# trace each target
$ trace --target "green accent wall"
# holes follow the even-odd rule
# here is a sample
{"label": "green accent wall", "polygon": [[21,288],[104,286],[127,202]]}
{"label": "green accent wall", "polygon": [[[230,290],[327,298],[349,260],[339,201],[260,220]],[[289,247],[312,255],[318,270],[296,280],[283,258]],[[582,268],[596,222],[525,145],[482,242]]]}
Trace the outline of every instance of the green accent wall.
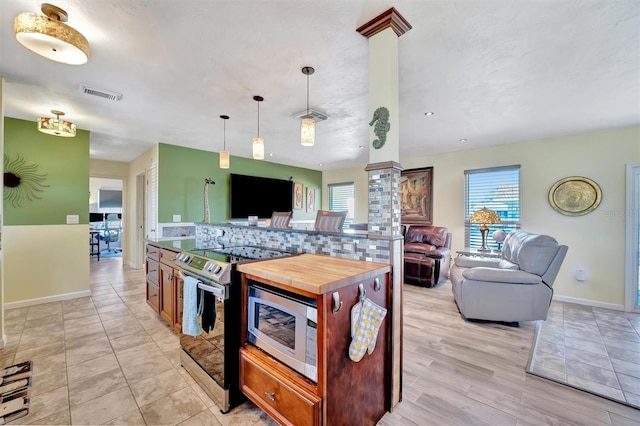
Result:
{"label": "green accent wall", "polygon": [[89,196],[89,145],[90,135],[88,131],[78,129],[75,138],[64,138],[45,134],[37,131],[36,122],[4,117],[4,155],[14,160],[19,153],[24,159],[24,166],[38,165],[35,173],[46,176],[41,191],[31,191],[39,198],[27,199],[29,181],[28,172],[22,168],[22,183],[16,188],[23,188],[24,199],[19,207],[4,199],[4,225],[51,225],[66,224],[66,216],[73,214],[79,215],[79,223],[88,224]]}
{"label": "green accent wall", "polygon": [[[229,177],[230,173],[287,180],[292,176],[294,182],[301,182],[306,187],[316,188],[316,208],[322,205],[321,195],[322,175],[321,171],[295,167],[259,160],[230,156],[230,169],[219,169],[219,153],[199,150],[159,143],[158,168],[158,223],[172,223],[173,215],[180,214],[182,222],[200,222],[204,220],[204,186],[205,178],[212,178],[217,184],[210,185],[208,191],[211,222],[225,222],[229,220]],[[316,212],[307,213],[303,208],[302,210],[293,210],[293,220],[315,219]]]}

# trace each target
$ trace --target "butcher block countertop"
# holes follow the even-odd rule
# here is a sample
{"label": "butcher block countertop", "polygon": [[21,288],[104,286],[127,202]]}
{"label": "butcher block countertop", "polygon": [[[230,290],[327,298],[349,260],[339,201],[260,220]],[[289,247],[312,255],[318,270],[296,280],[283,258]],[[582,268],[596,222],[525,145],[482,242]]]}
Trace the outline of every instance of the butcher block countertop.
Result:
{"label": "butcher block countertop", "polygon": [[243,273],[260,278],[269,280],[318,295],[327,293],[358,282],[389,272],[391,269],[390,265],[385,264],[339,258],[324,255],[310,254],[301,255],[238,265],[238,270]]}

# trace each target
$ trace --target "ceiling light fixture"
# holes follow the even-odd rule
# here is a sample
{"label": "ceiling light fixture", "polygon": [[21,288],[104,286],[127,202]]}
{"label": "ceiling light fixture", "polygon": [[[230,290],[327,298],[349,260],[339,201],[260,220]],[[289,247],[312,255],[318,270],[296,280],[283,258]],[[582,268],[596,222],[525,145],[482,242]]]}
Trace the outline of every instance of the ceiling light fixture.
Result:
{"label": "ceiling light fixture", "polygon": [[459,140],[459,141],[463,143],[468,141],[466,140],[468,139],[463,138]]}
{"label": "ceiling light fixture", "polygon": [[230,117],[226,115],[220,115],[220,118],[223,119],[223,150],[219,154],[219,167],[222,169],[229,169],[230,163],[229,153],[226,149],[226,121]]}
{"label": "ceiling light fixture", "polygon": [[431,116],[435,114],[434,112],[428,111],[430,112],[425,112],[424,115],[429,116]]}
{"label": "ceiling light fixture", "polygon": [[40,132],[56,136],[65,137],[76,137],[76,125],[70,122],[59,119],[65,114],[63,111],[51,110],[52,114],[56,115],[56,118],[46,117],[41,117],[38,119],[37,128]]}
{"label": "ceiling light fixture", "polygon": [[63,9],[47,3],[42,3],[41,9],[45,16],[29,13],[19,13],[14,19],[14,34],[17,41],[26,48],[42,56],[54,61],[75,65],[87,63],[89,56],[89,44],[86,38],[78,31],[63,23],[68,20],[68,15]]}
{"label": "ceiling light fixture", "polygon": [[259,117],[259,107],[260,103],[265,99],[260,96],[254,96],[253,98],[258,104],[257,137],[253,139],[252,147],[253,155],[253,159],[257,159],[260,160],[264,159],[264,139],[260,138],[259,129],[260,118]]}
{"label": "ceiling light fixture", "polygon": [[312,75],[315,71],[313,67],[306,66],[302,68],[302,73],[307,76],[307,112],[306,116],[302,118],[301,123],[301,146],[313,146],[315,141],[315,121],[309,114],[309,75]]}

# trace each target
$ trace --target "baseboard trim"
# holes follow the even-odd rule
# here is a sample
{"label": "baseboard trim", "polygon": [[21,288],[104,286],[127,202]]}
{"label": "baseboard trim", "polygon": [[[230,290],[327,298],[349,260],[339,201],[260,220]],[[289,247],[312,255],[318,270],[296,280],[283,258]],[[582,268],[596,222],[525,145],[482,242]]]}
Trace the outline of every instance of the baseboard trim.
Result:
{"label": "baseboard trim", "polygon": [[596,301],[585,299],[570,297],[566,296],[554,295],[553,300],[560,302],[571,303],[590,306],[619,311],[624,311],[624,305],[620,304],[616,304]]}
{"label": "baseboard trim", "polygon": [[14,302],[5,303],[4,306],[7,310],[24,307],[59,301],[91,296],[91,290],[85,290],[87,291],[76,292],[57,295]]}

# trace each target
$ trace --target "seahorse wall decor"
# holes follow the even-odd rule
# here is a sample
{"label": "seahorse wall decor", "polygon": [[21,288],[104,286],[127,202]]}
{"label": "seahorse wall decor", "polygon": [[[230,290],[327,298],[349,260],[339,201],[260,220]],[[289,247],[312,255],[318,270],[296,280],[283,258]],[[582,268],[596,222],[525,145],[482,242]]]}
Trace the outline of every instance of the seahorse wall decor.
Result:
{"label": "seahorse wall decor", "polygon": [[372,144],[375,149],[379,149],[383,147],[386,141],[386,133],[390,130],[389,115],[389,110],[385,107],[380,107],[375,110],[373,115],[373,119],[369,122],[369,126],[373,126],[375,122],[374,132],[377,137],[372,143]]}
{"label": "seahorse wall decor", "polygon": [[210,184],[215,185],[215,181],[212,180],[214,179],[209,178],[205,178],[204,191],[204,203],[205,217],[203,222],[206,223],[210,223],[210,213],[209,204],[208,191],[208,187]]}

